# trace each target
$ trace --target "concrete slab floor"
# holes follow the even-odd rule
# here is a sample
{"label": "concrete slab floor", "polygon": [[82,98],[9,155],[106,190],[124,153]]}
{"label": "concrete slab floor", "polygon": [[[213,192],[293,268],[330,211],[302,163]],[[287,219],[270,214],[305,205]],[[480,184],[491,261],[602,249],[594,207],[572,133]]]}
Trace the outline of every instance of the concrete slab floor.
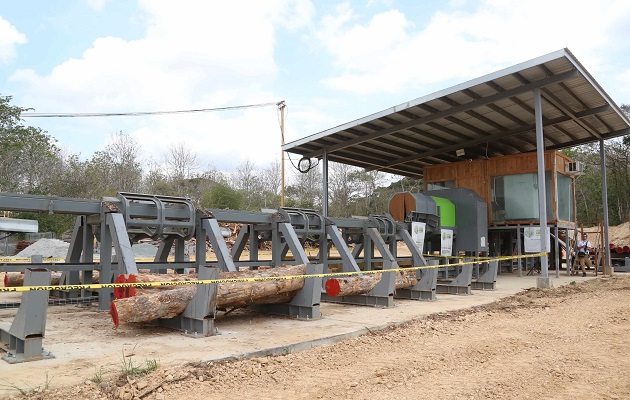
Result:
{"label": "concrete slab floor", "polygon": [[[135,362],[141,364],[146,360],[158,360],[163,367],[192,362],[288,353],[328,344],[439,312],[444,312],[486,304],[514,294],[524,289],[536,287],[536,281],[539,275],[519,277],[511,274],[501,274],[498,278],[496,291],[473,291],[473,295],[438,295],[436,301],[395,300],[395,307],[387,309],[326,303],[321,304],[322,319],[302,322],[284,317],[264,315],[242,310],[224,317],[221,312],[215,324],[221,335],[189,339],[178,332],[154,326],[123,326],[114,330],[109,314],[97,311],[95,306],[69,306],[49,307],[44,348],[57,358],[13,365],[0,360],[0,386],[8,383],[19,386],[26,382],[31,388],[44,383],[47,375],[54,376],[51,382],[53,386],[79,383],[91,378],[101,369],[107,374],[119,374],[124,357],[128,360],[130,355]],[[564,273],[558,278],[551,274],[554,287],[595,278],[592,272],[586,278],[569,276]],[[0,326],[8,329],[16,310],[0,310]]]}

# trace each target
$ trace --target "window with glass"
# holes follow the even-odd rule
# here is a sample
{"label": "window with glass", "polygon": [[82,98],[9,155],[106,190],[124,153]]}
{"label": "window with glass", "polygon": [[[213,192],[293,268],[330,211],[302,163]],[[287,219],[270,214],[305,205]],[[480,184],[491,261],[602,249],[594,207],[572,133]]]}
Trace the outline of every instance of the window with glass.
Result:
{"label": "window with glass", "polygon": [[455,180],[446,180],[448,181],[435,182],[427,183],[427,190],[440,190],[451,189],[456,188],[456,185]]}
{"label": "window with glass", "polygon": [[558,207],[558,220],[575,222],[574,206],[573,183],[573,179],[557,172]]}
{"label": "window with glass", "polygon": [[[491,195],[492,209],[492,222],[522,221],[539,220],[538,193],[538,177],[536,173],[527,173],[492,177]],[[545,176],[546,198],[547,207],[546,208],[548,220],[553,218],[553,207],[551,185],[551,172],[546,171]]]}

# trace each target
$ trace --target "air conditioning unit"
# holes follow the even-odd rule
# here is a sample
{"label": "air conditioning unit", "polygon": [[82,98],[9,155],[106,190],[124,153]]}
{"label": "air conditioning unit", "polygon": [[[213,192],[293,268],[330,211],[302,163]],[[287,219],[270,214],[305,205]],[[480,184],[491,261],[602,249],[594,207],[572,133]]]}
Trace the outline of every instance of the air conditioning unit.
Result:
{"label": "air conditioning unit", "polygon": [[583,172],[583,165],[582,163],[578,161],[573,161],[575,162],[567,162],[566,167],[566,172],[569,174],[582,174]]}

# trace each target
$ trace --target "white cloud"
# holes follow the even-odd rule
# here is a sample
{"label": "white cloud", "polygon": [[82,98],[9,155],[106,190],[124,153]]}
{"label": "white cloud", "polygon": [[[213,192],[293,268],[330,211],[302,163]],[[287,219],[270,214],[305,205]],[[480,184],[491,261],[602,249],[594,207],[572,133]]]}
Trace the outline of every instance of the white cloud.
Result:
{"label": "white cloud", "polygon": [[[277,26],[296,30],[311,23],[314,8],[307,0],[282,0],[260,2],[240,1],[218,2],[197,1],[139,0],[147,26],[143,39],[129,41],[114,37],[100,37],[78,58],[68,60],[58,65],[47,75],[40,75],[32,70],[19,70],[12,75],[11,80],[26,87],[20,102],[43,112],[156,111],[207,108],[276,101],[280,98],[270,90],[278,71],[274,56]],[[145,153],[155,158],[171,144],[180,142],[195,143],[195,149],[203,159],[221,158],[234,163],[243,158],[273,159],[279,151],[280,135],[275,108],[271,107],[238,112],[146,117],[142,119],[120,118],[77,120],[75,129],[67,137],[90,134],[106,137],[120,129],[139,139]],[[58,137],[59,133],[48,129],[51,135]],[[89,153],[85,148],[72,150]]]}
{"label": "white cloud", "polygon": [[87,3],[88,7],[98,12],[100,12],[104,10],[105,4],[110,0],[87,0]]}
{"label": "white cloud", "polygon": [[27,43],[27,39],[25,35],[19,32],[16,27],[0,16],[0,62],[6,63],[10,61],[15,57],[16,53],[15,47],[18,45]]}
{"label": "white cloud", "polygon": [[592,73],[603,67],[605,55],[611,57],[616,46],[625,46],[626,35],[618,34],[624,21],[630,20],[630,3],[623,1],[596,2],[586,7],[575,7],[574,1],[508,1],[489,0],[476,4],[472,11],[458,7],[435,13],[426,26],[414,26],[410,17],[395,9],[374,15],[367,23],[360,23],[351,17],[354,11],[348,5],[337,10],[335,15],[322,17],[319,39],[340,68],[337,73],[323,82],[332,88],[358,93],[399,92],[409,88],[420,88],[434,83],[452,80],[460,81],[566,47],[573,51]]}

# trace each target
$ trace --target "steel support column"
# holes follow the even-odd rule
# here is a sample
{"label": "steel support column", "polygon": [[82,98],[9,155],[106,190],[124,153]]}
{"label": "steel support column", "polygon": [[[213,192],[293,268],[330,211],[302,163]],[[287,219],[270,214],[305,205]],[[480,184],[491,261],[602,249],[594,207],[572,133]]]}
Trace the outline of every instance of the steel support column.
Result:
{"label": "steel support column", "polygon": [[519,257],[523,254],[522,253],[522,247],[521,243],[522,239],[521,230],[521,226],[517,224],[517,255],[519,256],[518,261],[517,259],[518,272],[518,276],[522,278],[523,265],[522,258]]}
{"label": "steel support column", "polygon": [[540,90],[537,88],[533,90],[534,98],[536,134],[537,160],[538,176],[539,221],[540,225],[540,244],[541,252],[545,254],[540,257],[541,267],[541,279],[538,280],[538,287],[550,287],[548,271],[548,258],[547,253],[549,249],[549,238],[546,232],[547,224],[546,197],[545,165],[544,162],[544,150],[545,146],[544,141],[542,105]]}
{"label": "steel support column", "polygon": [[328,158],[328,153],[325,148],[322,159],[322,180],[323,184],[322,191],[323,189],[322,198],[322,213],[324,217],[328,217]]}
{"label": "steel support column", "polygon": [[610,259],[609,234],[608,206],[607,187],[606,168],[606,164],[604,140],[600,138],[599,145],[601,171],[602,189],[603,211],[604,239],[604,252],[605,256],[604,261],[604,272],[605,274],[606,268],[610,268],[611,264]]}
{"label": "steel support column", "polygon": [[560,278],[560,266],[561,262],[560,253],[561,253],[559,241],[559,231],[557,223],[554,229],[554,247],[555,251],[554,254],[555,259],[554,260],[556,267],[556,278]]}

